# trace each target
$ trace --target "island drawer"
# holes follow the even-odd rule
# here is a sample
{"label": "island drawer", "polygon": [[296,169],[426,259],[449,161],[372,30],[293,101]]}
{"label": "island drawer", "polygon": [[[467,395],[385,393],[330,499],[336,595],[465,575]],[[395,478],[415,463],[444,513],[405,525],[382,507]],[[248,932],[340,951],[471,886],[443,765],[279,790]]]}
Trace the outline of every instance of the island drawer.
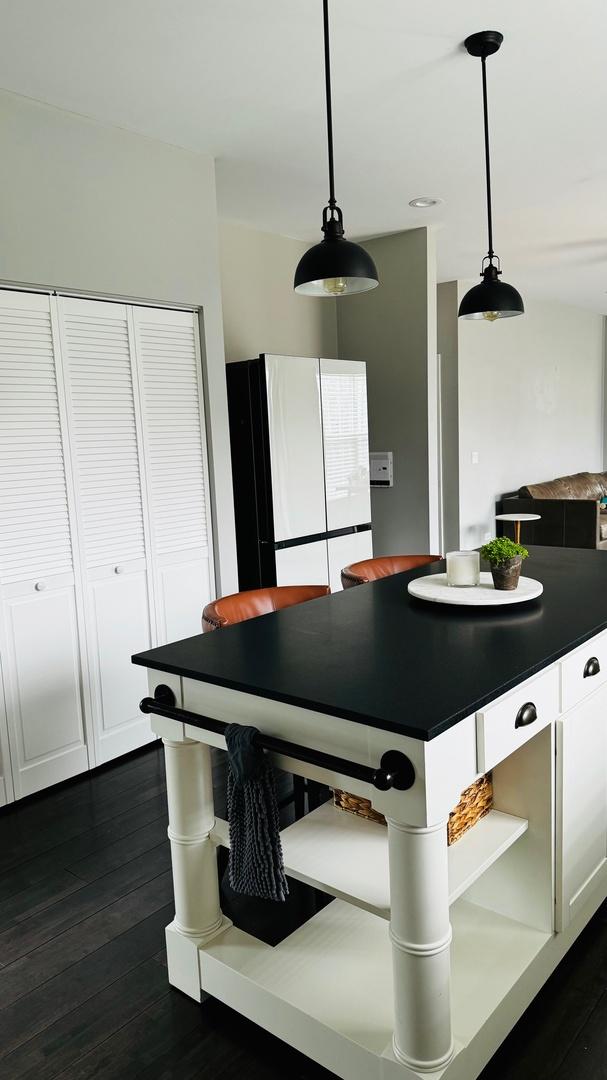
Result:
{"label": "island drawer", "polygon": [[528,680],[519,687],[476,713],[477,745],[477,764],[479,772],[486,772],[508,756],[556,719],[559,714],[559,671],[556,665],[532,679]]}
{"label": "island drawer", "polygon": [[564,713],[586,698],[602,685],[607,678],[607,633],[601,633],[592,638],[582,646],[570,653],[560,662],[561,684],[561,708]]}

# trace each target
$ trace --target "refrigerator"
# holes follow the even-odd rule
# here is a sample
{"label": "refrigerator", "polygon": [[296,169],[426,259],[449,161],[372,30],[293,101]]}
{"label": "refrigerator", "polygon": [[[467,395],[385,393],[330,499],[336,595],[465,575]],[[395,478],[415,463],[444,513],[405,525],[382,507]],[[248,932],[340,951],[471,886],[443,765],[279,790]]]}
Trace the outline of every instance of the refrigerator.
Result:
{"label": "refrigerator", "polygon": [[346,565],[372,555],[366,375],[365,362],[308,357],[263,354],[256,359],[226,365],[240,589],[293,584],[329,584],[333,592],[341,589],[340,570]]}

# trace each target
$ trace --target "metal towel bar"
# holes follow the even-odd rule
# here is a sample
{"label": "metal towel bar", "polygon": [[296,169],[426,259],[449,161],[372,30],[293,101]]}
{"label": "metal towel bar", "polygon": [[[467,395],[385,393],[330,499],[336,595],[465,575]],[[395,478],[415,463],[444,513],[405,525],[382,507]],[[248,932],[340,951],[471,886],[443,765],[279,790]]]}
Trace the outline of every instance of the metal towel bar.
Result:
{"label": "metal towel bar", "polygon": [[[258,744],[266,750],[286,756],[371,784],[379,790],[407,790],[413,786],[415,779],[414,765],[406,755],[398,751],[386,751],[382,756],[378,770],[373,768],[261,733],[258,737]],[[178,708],[175,696],[170,687],[162,684],[155,688],[154,697],[145,697],[140,704],[140,710],[144,713],[152,713],[174,719],[192,726],[222,735],[228,725],[222,721]]]}

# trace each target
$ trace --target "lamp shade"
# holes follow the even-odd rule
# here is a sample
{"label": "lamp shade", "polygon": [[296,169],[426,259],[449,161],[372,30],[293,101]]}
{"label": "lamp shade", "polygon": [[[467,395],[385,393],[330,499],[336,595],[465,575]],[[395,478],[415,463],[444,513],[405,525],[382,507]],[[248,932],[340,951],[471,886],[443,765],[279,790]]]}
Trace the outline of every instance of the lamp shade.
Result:
{"label": "lamp shade", "polygon": [[294,279],[294,289],[299,294],[318,297],[333,297],[367,291],[376,287],[379,283],[377,271],[373,260],[366,250],[359,245],[340,237],[329,236],[305,252],[297,266]]}
{"label": "lamp shade", "polygon": [[475,319],[484,319],[489,321],[516,316],[524,313],[524,305],[520,293],[512,286],[505,282],[499,280],[498,272],[494,266],[487,266],[483,273],[483,280],[467,292],[460,303],[458,314],[460,318]]}

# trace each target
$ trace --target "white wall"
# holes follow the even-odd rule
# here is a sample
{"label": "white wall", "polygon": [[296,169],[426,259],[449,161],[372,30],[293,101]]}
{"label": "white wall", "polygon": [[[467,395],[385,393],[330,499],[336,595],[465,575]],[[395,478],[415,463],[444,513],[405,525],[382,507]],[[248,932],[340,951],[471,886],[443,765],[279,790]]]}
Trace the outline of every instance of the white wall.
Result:
{"label": "white wall", "polygon": [[0,216],[0,279],[13,283],[26,283],[203,307],[212,485],[215,504],[216,544],[220,591],[229,592],[237,585],[218,249],[214,164],[210,159],[0,91],[0,129],[2,133]]}
{"label": "white wall", "polygon": [[250,229],[236,223],[221,221],[219,229],[221,276],[226,362],[253,358],[263,352],[291,355],[337,357],[336,301],[332,299],[316,299],[296,295],[293,289],[293,278],[296,265],[310,244],[294,239]]}
{"label": "white wall", "polygon": [[374,291],[337,300],[339,356],[344,359],[366,360],[367,369],[370,451],[391,450],[394,456],[394,487],[372,490],[374,554],[428,553],[430,541],[431,502],[429,498],[428,357],[436,355],[436,274],[434,236],[425,227],[371,240],[365,243],[378,268],[380,284]]}
{"label": "white wall", "polygon": [[[460,542],[465,549],[482,543],[487,534],[495,535],[495,498],[526,483],[539,482],[577,471],[600,471],[603,467],[603,431],[604,318],[599,314],[525,296],[525,315],[492,323],[460,319],[458,326],[459,399],[459,462]],[[470,455],[479,454],[479,463],[473,466]],[[459,296],[468,286],[459,282]]]}

